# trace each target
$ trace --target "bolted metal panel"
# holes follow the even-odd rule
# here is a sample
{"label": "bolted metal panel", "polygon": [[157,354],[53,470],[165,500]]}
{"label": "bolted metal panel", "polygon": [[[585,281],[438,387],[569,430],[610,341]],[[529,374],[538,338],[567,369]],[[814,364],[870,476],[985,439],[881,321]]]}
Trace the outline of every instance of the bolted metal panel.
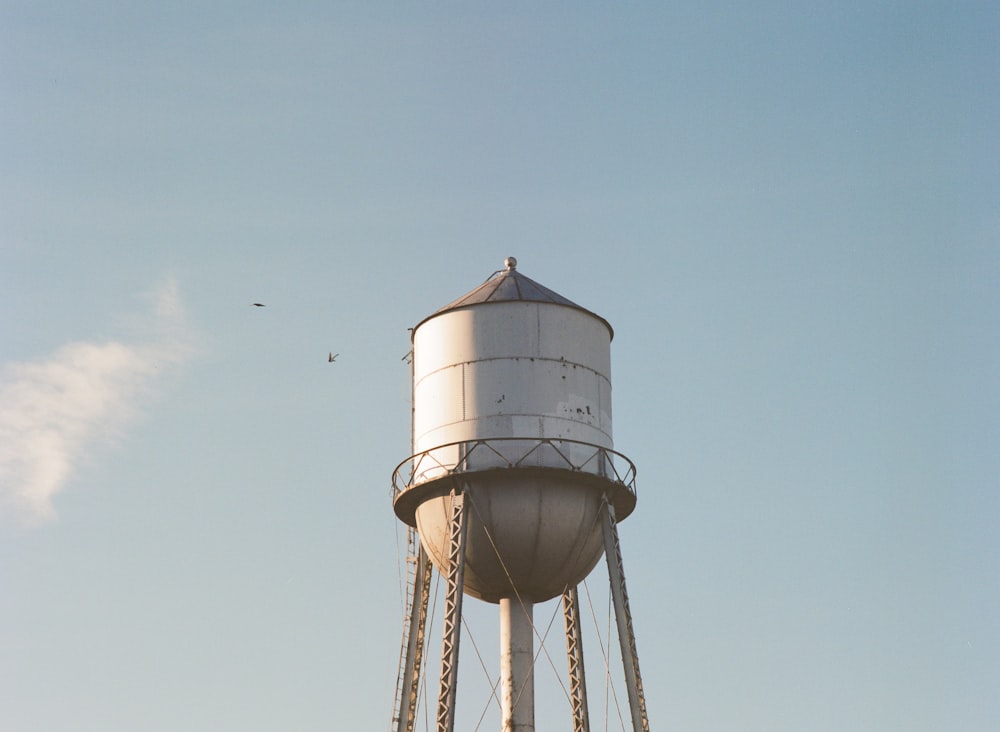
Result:
{"label": "bolted metal panel", "polygon": [[[531,477],[525,473],[509,476],[509,471],[479,475],[469,484],[465,494],[469,524],[465,548],[464,588],[466,593],[491,603],[517,596],[533,602],[541,602],[560,595],[567,584],[574,584],[586,577],[600,559],[603,549],[600,521],[601,486],[584,487],[572,473],[566,479]],[[424,545],[436,567],[446,567],[447,535],[450,519],[450,495],[422,501],[416,510],[416,523]]]}
{"label": "bolted metal panel", "polygon": [[[425,321],[414,333],[414,453],[441,444],[482,437],[566,437],[612,447],[612,421],[609,335],[602,323],[584,311],[541,303],[514,302],[450,311]],[[529,434],[514,432],[528,427]]]}
{"label": "bolted metal panel", "polygon": [[516,270],[516,259],[510,257],[505,263],[505,269],[495,272],[480,286],[438,310],[435,315],[454,309],[469,306],[502,302],[523,301],[544,302],[574,308],[585,312],[602,321],[613,338],[613,328],[602,318],[572,301],[529,278]]}

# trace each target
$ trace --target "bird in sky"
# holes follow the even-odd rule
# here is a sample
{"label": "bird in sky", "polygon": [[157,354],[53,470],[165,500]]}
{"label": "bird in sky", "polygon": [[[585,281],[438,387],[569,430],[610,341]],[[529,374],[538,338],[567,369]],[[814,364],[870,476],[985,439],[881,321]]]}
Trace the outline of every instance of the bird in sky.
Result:
{"label": "bird in sky", "polygon": [[251,304],[254,306],[257,307],[265,307],[265,304],[256,302]]}
{"label": "bird in sky", "polygon": [[337,354],[330,352],[329,354],[328,361],[329,363],[333,363],[339,355],[339,353]]}

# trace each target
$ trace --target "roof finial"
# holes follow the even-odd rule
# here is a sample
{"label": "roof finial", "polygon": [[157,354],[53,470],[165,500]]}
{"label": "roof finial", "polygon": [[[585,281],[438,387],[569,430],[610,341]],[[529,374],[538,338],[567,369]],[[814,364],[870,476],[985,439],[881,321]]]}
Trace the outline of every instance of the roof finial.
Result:
{"label": "roof finial", "polygon": [[505,259],[505,266],[508,271],[516,269],[517,261],[515,257],[510,256]]}

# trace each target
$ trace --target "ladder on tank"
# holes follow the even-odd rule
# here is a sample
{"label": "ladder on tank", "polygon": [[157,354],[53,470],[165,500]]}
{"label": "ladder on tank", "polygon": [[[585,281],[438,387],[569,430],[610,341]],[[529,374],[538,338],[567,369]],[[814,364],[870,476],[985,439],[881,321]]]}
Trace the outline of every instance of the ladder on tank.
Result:
{"label": "ladder on tank", "polygon": [[394,707],[391,728],[392,732],[413,732],[419,691],[420,671],[422,665],[429,595],[432,573],[432,565],[421,544],[415,527],[407,527],[406,582],[401,651],[400,655]]}

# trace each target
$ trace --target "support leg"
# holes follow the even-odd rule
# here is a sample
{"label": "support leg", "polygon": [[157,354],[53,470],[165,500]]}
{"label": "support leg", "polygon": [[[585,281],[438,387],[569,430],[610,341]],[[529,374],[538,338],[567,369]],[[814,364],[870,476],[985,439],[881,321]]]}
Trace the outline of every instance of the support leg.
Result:
{"label": "support leg", "polygon": [[586,691],[585,671],[581,631],[578,590],[575,585],[566,589],[562,597],[566,635],[569,670],[570,695],[573,715],[573,732],[589,732],[589,718]]}
{"label": "support leg", "polygon": [[532,604],[524,604],[517,598],[500,599],[501,684],[502,732],[534,732],[534,690],[533,667],[534,662],[533,641]]}
{"label": "support leg", "polygon": [[649,728],[632,619],[628,600],[614,508],[605,496],[603,500],[604,518],[602,524],[607,562],[621,648],[634,732],[649,732]]}
{"label": "support leg", "polygon": [[466,523],[463,494],[452,490],[451,498],[452,502],[447,579],[444,615],[441,674],[437,715],[437,732],[453,732],[456,693],[462,606]]}

